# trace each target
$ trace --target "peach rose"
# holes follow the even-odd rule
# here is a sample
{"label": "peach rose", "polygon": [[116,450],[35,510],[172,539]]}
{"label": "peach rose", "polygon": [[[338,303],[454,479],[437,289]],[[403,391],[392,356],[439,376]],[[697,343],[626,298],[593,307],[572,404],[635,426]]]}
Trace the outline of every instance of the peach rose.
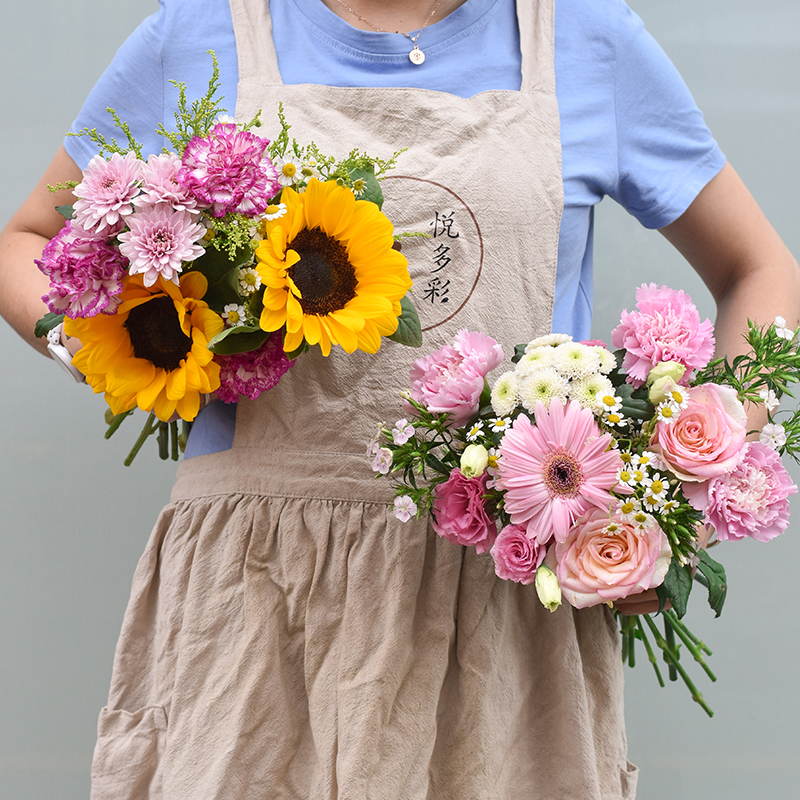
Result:
{"label": "peach rose", "polygon": [[626,597],[659,585],[663,582],[671,559],[671,549],[667,538],[654,518],[650,517],[641,525],[616,519],[610,522],[608,513],[596,509],[577,519],[564,541],[556,543],[548,552],[545,563],[556,572],[564,597],[573,607],[582,608]]}
{"label": "peach rose", "polygon": [[747,431],[747,420],[745,410],[732,387],[709,384],[705,384],[689,389],[689,404],[672,423],[658,421],[652,442],[654,449],[658,449],[671,470],[684,481],[705,481],[730,471],[736,467],[742,455]]}

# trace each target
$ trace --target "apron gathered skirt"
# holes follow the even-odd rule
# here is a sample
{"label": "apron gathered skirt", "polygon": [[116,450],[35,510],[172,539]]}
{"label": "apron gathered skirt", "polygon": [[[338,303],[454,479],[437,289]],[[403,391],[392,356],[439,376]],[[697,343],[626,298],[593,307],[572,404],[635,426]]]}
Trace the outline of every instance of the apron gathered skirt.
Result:
{"label": "apron gathered skirt", "polygon": [[[508,800],[628,800],[635,795],[636,771],[626,760],[621,667],[617,628],[607,606],[576,611],[565,605],[552,614],[540,605],[534,587],[499,580],[491,558],[438,538],[425,520],[397,521],[389,481],[374,478],[365,449],[378,426],[404,416],[398,391],[406,388],[412,360],[450,342],[459,329],[481,330],[499,340],[509,356],[514,345],[550,331],[563,192],[553,58],[553,0],[518,2],[523,72],[521,92],[488,91],[467,99],[429,90],[282,85],[265,0],[231,0],[240,71],[236,119],[249,120],[259,108],[268,122],[282,101],[293,137],[342,157],[355,146],[381,158],[408,147],[384,185],[384,210],[398,230],[426,231],[431,238],[404,241],[425,336],[422,352],[385,341],[378,354],[307,353],[270,392],[238,405],[233,449],[186,460],[137,569],[117,651],[108,706],[102,710],[92,772],[92,800]],[[488,182],[481,171],[503,165]]]}

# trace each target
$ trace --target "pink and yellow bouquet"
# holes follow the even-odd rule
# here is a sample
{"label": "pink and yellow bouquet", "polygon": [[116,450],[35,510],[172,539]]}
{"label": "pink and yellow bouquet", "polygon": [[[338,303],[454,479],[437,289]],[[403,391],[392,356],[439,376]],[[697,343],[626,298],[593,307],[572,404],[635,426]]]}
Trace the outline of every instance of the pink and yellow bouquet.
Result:
{"label": "pink and yellow bouquet", "polygon": [[103,392],[111,412],[110,433],[137,407],[151,414],[128,463],[148,434],[159,431],[163,450],[171,433],[173,457],[178,457],[176,416],[189,423],[199,411],[202,396],[215,392],[223,402],[234,402],[241,396],[252,399],[274,387],[300,354],[317,345],[326,357],[335,345],[350,353],[359,350],[376,353],[384,336],[417,347],[421,342],[419,321],[407,295],[411,285],[407,262],[396,244],[391,221],[382,213],[381,175],[392,167],[399,152],[384,161],[355,150],[338,160],[291,138],[281,108],[274,142],[253,132],[261,125],[259,115],[245,125],[223,115],[217,99],[217,61],[206,96],[188,105],[184,84],[176,83],[180,93],[175,131],[158,128],[174,149],[144,158],[127,125],[111,112],[128,142],[123,146],[92,129],[83,131],[99,148],[79,183],[56,187],[73,189],[75,205],[58,208],[68,221],[36,263],[51,281],[44,300],[50,311],[37,325],[37,335],[77,337],[83,345],[71,362],[95,392]]}
{"label": "pink and yellow bouquet", "polygon": [[[483,333],[460,331],[452,344],[416,361],[410,373],[410,391],[404,391],[405,415],[391,429],[383,426],[369,448],[373,469],[396,482],[395,515],[402,520],[429,513],[434,531],[450,541],[492,556],[498,577],[534,586],[542,602],[553,612],[564,599],[576,609],[616,601],[655,588],[662,606],[664,634],[649,616],[619,616],[625,660],[635,664],[634,642],[641,640],[663,686],[650,636],[654,637],[673,678],[679,673],[698,702],[711,713],[679,659],[679,641],[714,679],[703,657],[711,652],[682,623],[693,581],[705,585],[711,607],[720,614],[727,589],[724,569],[704,549],[709,533],[719,541],[751,538],[766,542],[787,529],[790,496],[797,491],[780,460],[784,452],[796,457],[800,440],[800,412],[778,412],[779,401],[800,378],[796,336],[780,318],[766,328],[748,327],[749,355],[713,360],[714,332],[685,293],[649,284],[638,289],[636,311],[625,313],[610,338],[616,353],[598,341],[578,342],[556,333],[516,347],[513,367],[488,384],[485,377],[503,362],[502,346]],[[760,405],[768,421],[759,432],[749,431],[745,406]]]}

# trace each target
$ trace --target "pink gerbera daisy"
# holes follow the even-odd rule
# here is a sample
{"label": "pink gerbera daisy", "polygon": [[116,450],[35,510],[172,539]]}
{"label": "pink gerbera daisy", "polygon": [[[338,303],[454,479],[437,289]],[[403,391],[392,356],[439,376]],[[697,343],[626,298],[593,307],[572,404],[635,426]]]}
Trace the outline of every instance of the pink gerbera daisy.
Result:
{"label": "pink gerbera daisy", "polygon": [[[512,523],[526,527],[528,536],[544,545],[553,539],[563,541],[576,518],[592,508],[607,510],[612,500],[610,490],[617,485],[617,474],[622,464],[618,451],[610,449],[611,436],[600,432],[591,411],[573,402],[562,403],[554,401],[548,409],[540,402],[535,405],[535,425],[524,415],[519,416],[500,444],[496,479],[496,485],[505,492],[505,506]],[[630,491],[625,487],[619,487],[617,491]]]}

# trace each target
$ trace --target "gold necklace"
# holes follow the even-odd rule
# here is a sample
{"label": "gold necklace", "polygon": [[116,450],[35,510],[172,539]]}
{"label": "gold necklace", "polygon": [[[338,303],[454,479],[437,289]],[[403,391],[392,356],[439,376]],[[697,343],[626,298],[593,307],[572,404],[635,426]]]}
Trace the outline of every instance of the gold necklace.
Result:
{"label": "gold necklace", "polygon": [[412,42],[413,47],[408,56],[410,61],[416,65],[421,65],[425,60],[425,54],[419,47],[417,43],[422,33],[428,25],[441,4],[442,0],[437,0],[426,20],[415,36],[412,36],[408,33],[399,30],[391,31],[379,28],[341,0],[336,0],[336,2],[354,16],[377,32],[386,32],[399,34],[404,36]]}

